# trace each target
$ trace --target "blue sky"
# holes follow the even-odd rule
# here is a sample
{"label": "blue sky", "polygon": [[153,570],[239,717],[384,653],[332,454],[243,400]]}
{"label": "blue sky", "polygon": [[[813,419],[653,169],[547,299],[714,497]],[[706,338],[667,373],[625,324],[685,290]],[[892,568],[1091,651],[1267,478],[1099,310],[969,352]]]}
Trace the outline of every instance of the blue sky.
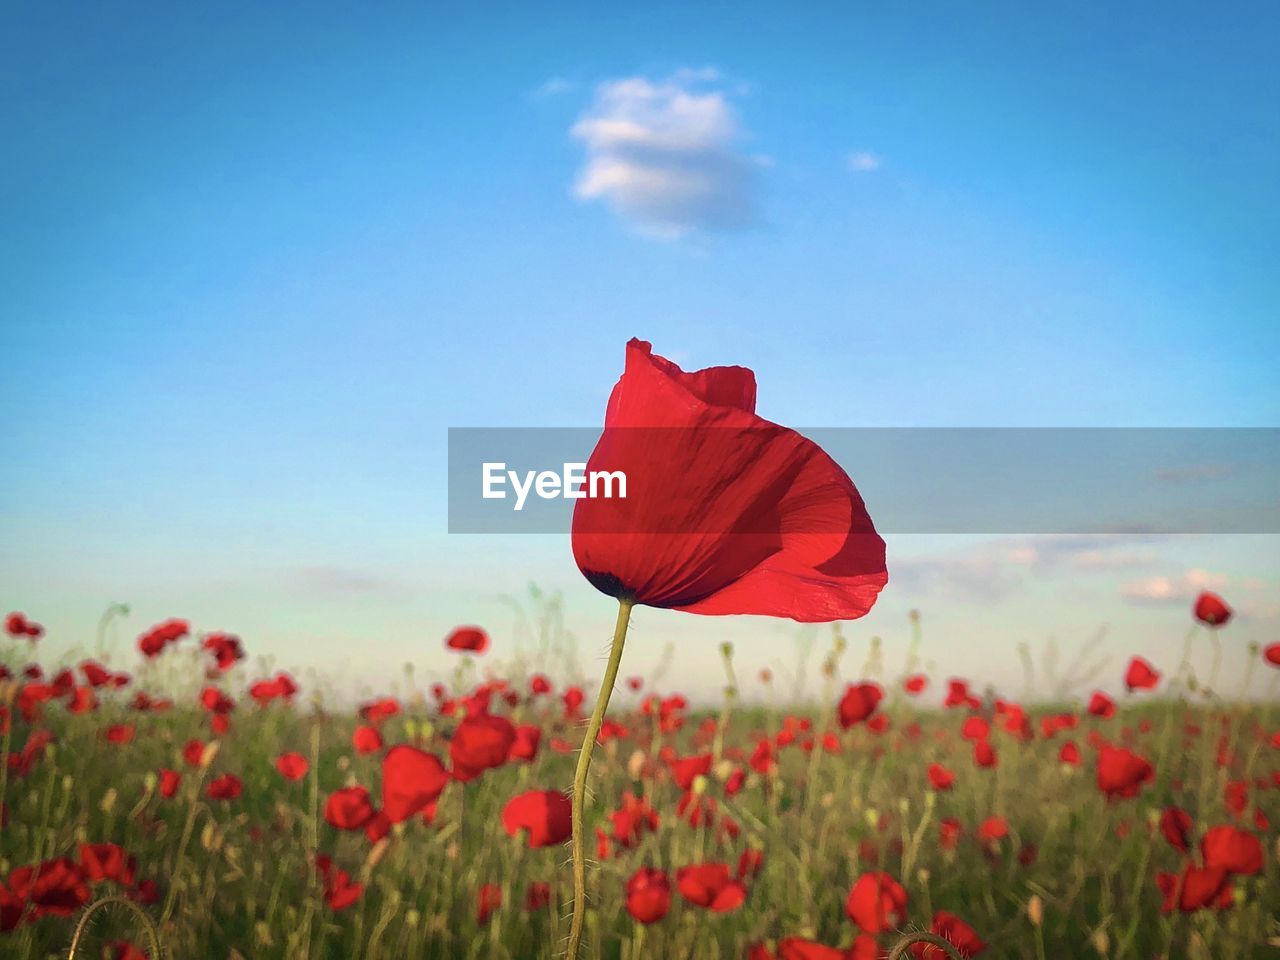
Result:
{"label": "blue sky", "polygon": [[[793,425],[1275,425],[1280,417],[1277,252],[1280,67],[1267,43],[1279,24],[1267,6],[1168,5],[1156,15],[1101,6],[1052,19],[1022,5],[785,8],[739,4],[456,8],[384,5],[378,12],[227,4],[201,11],[147,6],[6,12],[0,36],[0,92],[9,147],[0,156],[0,410],[11,461],[0,482],[0,600],[52,625],[51,650],[81,638],[109,599],[135,602],[134,627],[173,613],[241,633],[252,648],[291,661],[338,661],[360,642],[394,665],[409,657],[440,665],[439,636],[457,620],[503,621],[493,597],[534,579],[562,589],[591,644],[613,616],[574,572],[564,538],[448,538],[444,533],[445,428],[455,425],[595,425],[631,335],[688,366],[739,362],[757,370],[762,414]],[[891,593],[863,631],[893,635],[910,605],[934,612],[938,663],[972,662],[974,651],[949,639],[999,615],[980,652],[997,674],[1016,639],[1077,641],[1101,622],[1128,624],[1153,647],[1181,635],[1185,606],[1124,602],[1143,579],[1164,578],[1184,593],[1189,570],[1242,593],[1273,594],[1280,567],[1271,537],[1113,546],[1131,565],[1093,566],[1087,584],[1057,565],[999,597],[956,597],[954,584],[1002,579],[1019,545],[905,539],[891,545],[916,593]],[[760,644],[778,625],[653,616],[700,668],[726,630]],[[1274,631],[1275,611],[1262,600],[1240,631]]]}

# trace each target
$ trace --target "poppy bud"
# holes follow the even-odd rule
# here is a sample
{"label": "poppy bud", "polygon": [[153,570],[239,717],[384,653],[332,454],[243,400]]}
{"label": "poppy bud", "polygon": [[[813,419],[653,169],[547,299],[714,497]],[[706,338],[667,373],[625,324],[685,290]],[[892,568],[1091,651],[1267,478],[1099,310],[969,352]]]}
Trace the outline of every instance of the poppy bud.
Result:
{"label": "poppy bud", "polygon": [[1027,910],[1028,918],[1033,926],[1039,927],[1043,924],[1044,907],[1043,902],[1039,895],[1033,894],[1027,904]]}
{"label": "poppy bud", "polygon": [[707,790],[709,782],[706,776],[700,774],[694,777],[691,787],[692,792],[698,796],[704,795]]}
{"label": "poppy bud", "polygon": [[727,660],[731,660],[733,653],[733,646],[731,642],[723,642],[720,646],[720,650],[723,657]]}
{"label": "poppy bud", "polygon": [[205,745],[201,753],[198,766],[202,769],[206,769],[210,767],[215,759],[219,749],[219,742],[215,740]]}
{"label": "poppy bud", "polygon": [[117,793],[115,788],[108,788],[99,805],[102,812],[109,815],[114,808],[117,798]]}
{"label": "poppy bud", "polygon": [[1091,940],[1093,947],[1100,955],[1105,956],[1108,954],[1110,945],[1109,937],[1105,929],[1099,928],[1092,935]]}

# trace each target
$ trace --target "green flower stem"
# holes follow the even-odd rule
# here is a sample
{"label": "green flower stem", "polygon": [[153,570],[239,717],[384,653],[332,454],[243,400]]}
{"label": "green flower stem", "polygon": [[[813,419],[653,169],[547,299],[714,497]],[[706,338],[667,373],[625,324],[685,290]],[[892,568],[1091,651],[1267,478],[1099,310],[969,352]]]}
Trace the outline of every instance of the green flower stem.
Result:
{"label": "green flower stem", "polygon": [[616,680],[633,603],[630,599],[620,599],[618,613],[607,664],[599,694],[586,729],[576,768],[571,805],[572,831],[572,866],[574,891],[572,917],[566,952],[566,960],[576,960],[581,941],[586,909],[586,868],[584,806],[591,757]]}

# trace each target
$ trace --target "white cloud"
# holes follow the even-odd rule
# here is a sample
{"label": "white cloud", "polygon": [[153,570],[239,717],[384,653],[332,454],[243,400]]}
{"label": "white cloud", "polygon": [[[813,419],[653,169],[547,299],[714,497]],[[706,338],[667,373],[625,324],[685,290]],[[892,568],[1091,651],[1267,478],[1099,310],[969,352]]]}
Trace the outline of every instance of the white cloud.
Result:
{"label": "white cloud", "polygon": [[883,157],[869,151],[856,151],[849,154],[848,159],[848,164],[851,170],[862,173],[867,172],[873,172],[879,170],[883,164]]}
{"label": "white cloud", "polygon": [[1220,590],[1227,584],[1227,575],[1208,572],[1200,569],[1192,569],[1178,576],[1156,576],[1128,582],[1121,587],[1121,595],[1128,602],[1141,605],[1155,605],[1191,603],[1202,590]]}
{"label": "white cloud", "polygon": [[587,156],[574,187],[575,195],[586,201],[602,200],[621,216],[651,235],[672,239],[699,230],[730,230],[743,228],[753,223],[756,168],[764,164],[739,152],[738,145],[745,135],[719,72],[709,68],[698,70],[684,69],[659,80],[638,76],[602,83],[596,90],[593,102],[572,128],[572,136],[583,143]]}
{"label": "white cloud", "polygon": [[569,92],[576,88],[576,84],[572,81],[560,76],[553,76],[531,91],[529,95],[536,99],[548,98]]}

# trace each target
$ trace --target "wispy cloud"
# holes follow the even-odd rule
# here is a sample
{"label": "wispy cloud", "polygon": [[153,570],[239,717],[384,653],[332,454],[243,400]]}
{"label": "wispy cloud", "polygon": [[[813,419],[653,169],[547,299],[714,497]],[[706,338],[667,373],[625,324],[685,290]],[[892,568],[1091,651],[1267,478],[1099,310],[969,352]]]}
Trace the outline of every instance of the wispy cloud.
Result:
{"label": "wispy cloud", "polygon": [[1226,584],[1228,579],[1226,575],[1198,569],[1192,569],[1175,576],[1155,576],[1127,582],[1121,586],[1121,595],[1127,602],[1140,605],[1188,604],[1203,590],[1221,590]]}
{"label": "wispy cloud", "polygon": [[583,144],[587,155],[573,190],[582,201],[603,201],[616,213],[650,235],[670,239],[698,231],[739,230],[754,223],[757,170],[763,163],[739,151],[745,134],[731,99],[743,88],[726,84],[717,70],[685,69],[659,79],[637,76],[605,82],[597,87],[592,103],[571,129],[572,136]]}
{"label": "wispy cloud", "polygon": [[576,89],[577,85],[574,81],[561,76],[552,76],[529,92],[529,96],[535,99],[543,99],[557,96],[571,92]]}
{"label": "wispy cloud", "polygon": [[342,595],[361,595],[393,591],[397,586],[387,580],[358,571],[335,566],[319,565],[297,567],[288,572],[288,579],[295,590],[307,595],[327,596]]}
{"label": "wispy cloud", "polygon": [[848,155],[847,162],[850,170],[859,173],[875,172],[883,166],[883,157],[875,153],[865,150],[853,151]]}

